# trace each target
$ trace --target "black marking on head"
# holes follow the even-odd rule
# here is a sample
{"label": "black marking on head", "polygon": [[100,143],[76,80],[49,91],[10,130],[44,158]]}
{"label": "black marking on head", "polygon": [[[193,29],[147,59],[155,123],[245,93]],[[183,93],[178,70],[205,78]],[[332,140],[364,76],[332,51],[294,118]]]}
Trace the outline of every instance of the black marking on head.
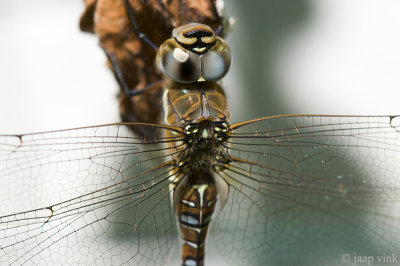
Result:
{"label": "black marking on head", "polygon": [[206,53],[209,49],[215,45],[216,41],[215,39],[210,43],[203,42],[202,38],[205,37],[212,38],[214,35],[214,33],[209,31],[197,28],[193,28],[193,29],[186,32],[182,34],[185,38],[191,39],[195,38],[197,40],[192,44],[188,44],[181,42],[176,38],[175,38],[178,43],[184,48],[197,54],[202,54]]}
{"label": "black marking on head", "polygon": [[193,29],[187,32],[183,33],[183,36],[187,38],[198,38],[196,39],[203,37],[212,37],[214,34],[212,32],[196,28]]}

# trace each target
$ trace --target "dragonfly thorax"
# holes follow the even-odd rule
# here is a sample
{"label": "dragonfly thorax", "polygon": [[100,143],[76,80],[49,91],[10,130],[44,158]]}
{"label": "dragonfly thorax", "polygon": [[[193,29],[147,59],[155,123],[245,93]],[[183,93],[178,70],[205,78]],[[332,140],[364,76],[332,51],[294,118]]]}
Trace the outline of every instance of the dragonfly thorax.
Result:
{"label": "dragonfly thorax", "polygon": [[178,165],[183,172],[194,171],[198,171],[198,169],[209,171],[216,168],[221,168],[220,164],[226,164],[229,160],[229,156],[226,152],[223,144],[229,137],[229,131],[228,124],[224,121],[203,121],[199,123],[193,123],[187,124],[184,128],[184,133],[186,136],[186,141],[187,145]]}

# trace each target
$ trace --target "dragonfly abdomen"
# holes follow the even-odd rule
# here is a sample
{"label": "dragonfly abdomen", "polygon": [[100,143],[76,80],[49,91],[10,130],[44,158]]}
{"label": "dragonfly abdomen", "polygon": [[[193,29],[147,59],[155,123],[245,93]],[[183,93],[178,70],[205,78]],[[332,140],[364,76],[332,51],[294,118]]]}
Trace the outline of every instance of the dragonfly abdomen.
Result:
{"label": "dragonfly abdomen", "polygon": [[182,261],[182,265],[204,265],[205,241],[210,222],[215,209],[218,194],[216,185],[213,177],[210,172],[198,170],[200,171],[192,172],[182,180],[176,188],[174,195],[175,209],[175,213],[181,237]]}

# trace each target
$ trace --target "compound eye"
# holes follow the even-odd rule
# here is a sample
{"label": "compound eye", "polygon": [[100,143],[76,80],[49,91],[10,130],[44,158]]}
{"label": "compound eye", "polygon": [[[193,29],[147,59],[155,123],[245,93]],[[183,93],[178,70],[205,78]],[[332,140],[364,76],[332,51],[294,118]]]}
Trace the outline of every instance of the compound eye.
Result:
{"label": "compound eye", "polygon": [[201,75],[201,69],[200,56],[183,48],[177,43],[175,39],[171,38],[162,44],[159,49],[157,53],[156,62],[159,70],[174,81],[180,83],[192,83],[198,81]]}
{"label": "compound eye", "polygon": [[220,38],[216,36],[216,42],[214,46],[201,56],[201,67],[202,75],[205,80],[212,81],[217,81],[221,79],[225,76],[229,69],[231,64],[231,56],[230,49],[226,43]]}

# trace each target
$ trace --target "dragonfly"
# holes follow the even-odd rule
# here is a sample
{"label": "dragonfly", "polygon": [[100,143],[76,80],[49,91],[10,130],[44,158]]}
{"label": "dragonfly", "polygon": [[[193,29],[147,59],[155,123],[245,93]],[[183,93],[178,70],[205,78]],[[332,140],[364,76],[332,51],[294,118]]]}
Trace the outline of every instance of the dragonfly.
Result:
{"label": "dragonfly", "polygon": [[[122,123],[21,135],[1,135],[1,182],[10,180],[14,186],[2,188],[0,228],[1,258],[4,263],[13,264],[107,264],[158,265],[167,263],[171,249],[178,241],[179,229],[176,224],[174,194],[179,186],[179,175],[190,163],[199,159],[188,159],[184,154],[187,149],[208,149],[204,142],[219,147],[220,153],[209,166],[214,180],[228,185],[228,189],[218,189],[219,196],[215,206],[217,210],[210,221],[210,237],[230,261],[239,265],[294,265],[338,265],[349,258],[369,256],[387,258],[398,253],[399,243],[399,116],[349,116],[289,115],[268,117],[231,124],[225,111],[225,116],[218,127],[212,123],[212,133],[218,133],[215,139],[210,138],[209,126],[195,122],[179,125],[140,123]],[[217,87],[211,94],[225,106],[222,87]],[[183,93],[170,87],[169,93]],[[133,132],[147,132],[145,137]],[[205,131],[200,137],[190,137]],[[183,100],[182,104],[194,105]],[[193,95],[199,94],[195,87]]]}

